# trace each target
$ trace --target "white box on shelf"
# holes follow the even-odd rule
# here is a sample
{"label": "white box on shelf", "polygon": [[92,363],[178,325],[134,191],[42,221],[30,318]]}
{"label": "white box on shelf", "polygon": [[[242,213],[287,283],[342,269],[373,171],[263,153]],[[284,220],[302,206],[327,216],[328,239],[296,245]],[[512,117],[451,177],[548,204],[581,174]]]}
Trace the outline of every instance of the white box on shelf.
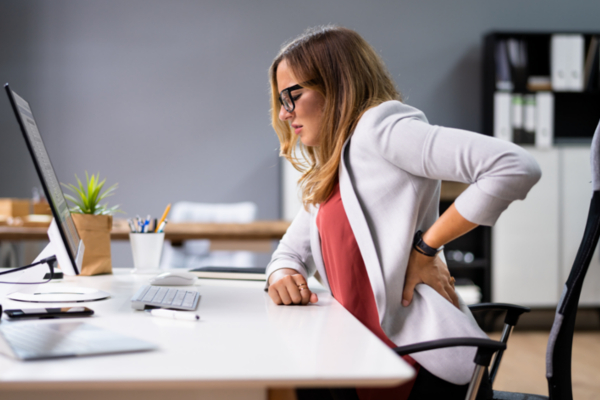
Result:
{"label": "white box on shelf", "polygon": [[535,144],[538,149],[547,149],[553,147],[554,135],[554,95],[550,92],[538,92],[536,95],[536,113],[535,136]]}
{"label": "white box on shelf", "polygon": [[513,140],[511,114],[511,93],[505,92],[496,92],[494,95],[494,137],[504,140],[511,141]]}

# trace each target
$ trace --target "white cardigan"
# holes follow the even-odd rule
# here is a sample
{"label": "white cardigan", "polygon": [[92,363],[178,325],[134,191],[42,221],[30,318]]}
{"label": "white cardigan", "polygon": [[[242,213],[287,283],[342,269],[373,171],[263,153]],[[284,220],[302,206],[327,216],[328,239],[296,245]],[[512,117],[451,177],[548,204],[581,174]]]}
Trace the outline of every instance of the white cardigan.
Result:
{"label": "white cardigan", "polygon": [[[455,201],[459,214],[474,223],[491,226],[514,199],[522,200],[541,175],[539,167],[533,158],[519,146],[487,136],[461,130],[429,125],[422,112],[398,101],[389,101],[367,111],[360,120],[352,136],[345,144],[339,169],[339,177],[342,202],[365,264],[376,302],[381,326],[389,338],[399,346],[430,340],[455,337],[487,337],[477,325],[467,307],[462,304],[460,311],[430,287],[423,284],[417,285],[412,303],[407,308],[401,305],[406,269],[415,232],[419,229],[425,231],[438,219],[440,180],[464,182],[471,185]],[[281,267],[294,269],[307,278],[316,273],[322,284],[329,289],[316,222],[318,207],[311,207],[309,211],[301,210],[282,239],[267,268],[267,277]],[[433,374],[455,384],[465,384],[471,379],[475,348],[449,348],[413,354],[413,358]]]}

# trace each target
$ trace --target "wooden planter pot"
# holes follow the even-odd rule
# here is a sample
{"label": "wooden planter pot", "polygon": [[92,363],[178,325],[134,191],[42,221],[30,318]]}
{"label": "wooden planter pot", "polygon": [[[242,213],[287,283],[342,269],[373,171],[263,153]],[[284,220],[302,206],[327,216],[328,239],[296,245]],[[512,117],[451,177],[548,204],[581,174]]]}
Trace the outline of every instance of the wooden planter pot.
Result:
{"label": "wooden planter pot", "polygon": [[85,246],[81,275],[87,276],[112,273],[111,250],[111,239],[110,234],[112,226],[112,216],[104,215],[77,214],[73,213],[72,216],[78,232]]}

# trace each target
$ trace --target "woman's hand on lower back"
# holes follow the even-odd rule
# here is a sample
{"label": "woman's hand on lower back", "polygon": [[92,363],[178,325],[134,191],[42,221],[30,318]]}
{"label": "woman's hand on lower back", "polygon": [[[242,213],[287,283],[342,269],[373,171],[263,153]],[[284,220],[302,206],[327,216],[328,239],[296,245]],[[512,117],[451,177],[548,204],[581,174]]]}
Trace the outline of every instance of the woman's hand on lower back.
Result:
{"label": "woman's hand on lower back", "polygon": [[318,300],[318,296],[311,292],[304,277],[295,270],[286,268],[275,271],[269,278],[269,285],[268,294],[275,304],[280,305],[305,305],[309,303],[316,303]]}
{"label": "woman's hand on lower back", "polygon": [[459,303],[454,286],[454,280],[451,276],[446,265],[438,256],[430,257],[422,254],[413,249],[410,256],[405,277],[405,281],[403,293],[403,305],[407,306],[412,302],[415,286],[420,283],[424,283],[431,287],[459,309]]}

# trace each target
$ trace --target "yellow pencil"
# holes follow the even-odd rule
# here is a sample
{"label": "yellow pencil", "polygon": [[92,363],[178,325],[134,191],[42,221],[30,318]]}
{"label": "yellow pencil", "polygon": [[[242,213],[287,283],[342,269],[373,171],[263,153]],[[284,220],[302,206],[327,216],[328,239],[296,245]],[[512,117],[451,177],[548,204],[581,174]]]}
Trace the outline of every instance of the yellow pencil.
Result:
{"label": "yellow pencil", "polygon": [[160,220],[155,229],[155,233],[163,222],[166,218],[170,210],[171,206],[171,204],[169,203],[166,208]]}

